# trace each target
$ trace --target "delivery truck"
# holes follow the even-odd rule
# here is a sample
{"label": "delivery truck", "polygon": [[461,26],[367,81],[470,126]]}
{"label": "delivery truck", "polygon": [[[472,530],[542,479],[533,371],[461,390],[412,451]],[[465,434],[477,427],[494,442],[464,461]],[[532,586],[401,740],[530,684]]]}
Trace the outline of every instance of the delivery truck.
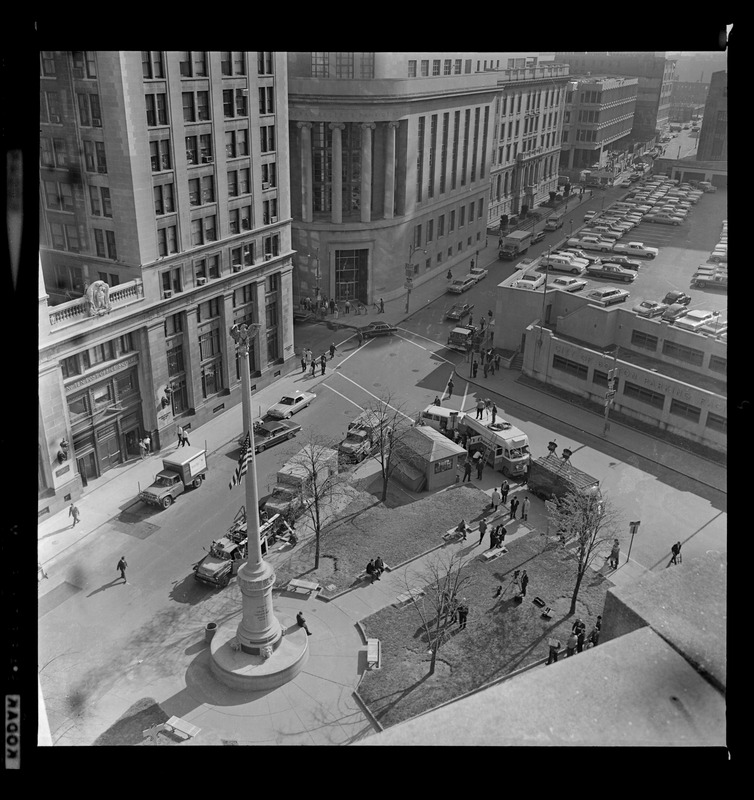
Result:
{"label": "delivery truck", "polygon": [[531,461],[527,484],[530,492],[544,500],[560,498],[568,492],[599,493],[599,480],[573,466],[570,462],[558,457],[553,454]]}
{"label": "delivery truck", "polygon": [[499,257],[503,259],[510,260],[526,253],[531,243],[532,235],[531,231],[524,231],[518,230],[504,237],[499,247]]}
{"label": "delivery truck", "polygon": [[146,489],[139,493],[139,498],[144,502],[167,509],[177,497],[190,487],[196,488],[200,487],[207,474],[206,450],[196,447],[181,447],[171,455],[162,459],[162,470],[158,472],[153,483]]}
{"label": "delivery truck", "polygon": [[357,463],[365,459],[375,449],[375,443],[379,438],[379,432],[381,424],[380,418],[372,412],[367,410],[360,414],[348,424],[346,436],[338,446],[339,455],[345,461]]}
{"label": "delivery truck", "polygon": [[[276,514],[294,519],[302,513],[311,503],[313,498],[312,485],[312,474],[316,466],[317,481],[320,486],[331,476],[338,473],[338,452],[331,448],[321,448],[315,445],[307,445],[295,456],[283,465],[276,475],[276,483],[272,486],[272,491],[265,501],[264,510],[269,516]],[[317,448],[313,457],[310,451],[311,447]]]}

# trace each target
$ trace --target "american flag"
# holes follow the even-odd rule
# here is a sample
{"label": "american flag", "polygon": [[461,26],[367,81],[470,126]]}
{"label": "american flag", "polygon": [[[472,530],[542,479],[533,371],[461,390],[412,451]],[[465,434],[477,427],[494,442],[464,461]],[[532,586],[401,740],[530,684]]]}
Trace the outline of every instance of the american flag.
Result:
{"label": "american flag", "polygon": [[250,436],[247,432],[236,469],[229,484],[229,489],[240,483],[241,479],[246,473],[249,464],[253,459],[253,451],[251,445]]}

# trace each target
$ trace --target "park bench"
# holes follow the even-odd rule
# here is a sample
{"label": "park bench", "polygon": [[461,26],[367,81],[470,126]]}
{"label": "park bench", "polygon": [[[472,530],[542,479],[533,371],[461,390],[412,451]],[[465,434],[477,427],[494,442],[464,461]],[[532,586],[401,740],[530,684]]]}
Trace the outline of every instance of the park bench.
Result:
{"label": "park bench", "polygon": [[[461,537],[461,533],[457,530],[457,526],[443,534],[443,539],[450,541]],[[471,524],[467,523],[467,527],[466,531],[467,537],[471,534],[478,532],[478,525]]]}
{"label": "park bench", "polygon": [[481,558],[486,562],[493,560],[504,554],[508,552],[507,548],[503,547],[499,548],[497,546],[486,551],[481,554]]}
{"label": "park bench", "polygon": [[290,579],[287,585],[287,589],[292,592],[310,594],[313,592],[318,592],[321,588],[319,584],[315,582],[306,581],[298,579]]}
{"label": "park bench", "polygon": [[398,595],[396,599],[396,605],[402,605],[409,602],[409,601],[418,599],[425,594],[424,590],[418,587],[412,587],[408,592]]}
{"label": "park bench", "polygon": [[197,735],[201,729],[183,719],[176,716],[173,716],[164,723],[166,729],[171,732],[180,733],[189,739]]}
{"label": "park bench", "polygon": [[[364,568],[356,577],[355,582],[361,581],[371,577]],[[383,561],[384,566],[383,573],[389,571],[390,569],[389,565]]]}
{"label": "park bench", "polygon": [[373,638],[367,639],[367,665],[369,669],[381,668],[381,643],[379,639]]}

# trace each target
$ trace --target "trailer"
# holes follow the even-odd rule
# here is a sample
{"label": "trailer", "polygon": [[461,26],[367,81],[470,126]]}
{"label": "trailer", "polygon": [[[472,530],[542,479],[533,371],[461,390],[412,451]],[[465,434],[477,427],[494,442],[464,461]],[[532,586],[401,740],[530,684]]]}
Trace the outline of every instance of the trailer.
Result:
{"label": "trailer", "polygon": [[527,252],[532,240],[532,232],[519,230],[508,235],[503,238],[499,248],[499,257],[503,259],[511,260]]}
{"label": "trailer", "polygon": [[599,480],[575,467],[567,461],[551,454],[530,462],[527,483],[530,492],[543,500],[563,497],[567,492],[590,493],[599,493]]}

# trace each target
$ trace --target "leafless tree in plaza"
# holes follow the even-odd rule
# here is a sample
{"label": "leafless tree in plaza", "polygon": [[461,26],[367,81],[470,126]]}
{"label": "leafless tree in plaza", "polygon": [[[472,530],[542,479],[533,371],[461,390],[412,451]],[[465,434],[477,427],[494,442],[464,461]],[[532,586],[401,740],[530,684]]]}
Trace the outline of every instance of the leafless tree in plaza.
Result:
{"label": "leafless tree in plaza", "polygon": [[550,524],[565,541],[575,540],[576,570],[576,578],[571,600],[570,613],[575,613],[580,587],[587,570],[596,559],[619,538],[620,517],[617,511],[607,498],[596,493],[567,492],[562,498],[545,501]]}
{"label": "leafless tree in plaza", "polygon": [[410,415],[406,413],[402,403],[395,398],[393,394],[389,392],[367,405],[366,409],[372,414],[375,421],[373,432],[374,449],[370,457],[374,459],[379,463],[382,480],[382,503],[387,499],[388,487],[390,479],[397,466],[402,462],[412,461],[412,454],[401,443],[402,434],[413,425],[413,420]]}
{"label": "leafless tree in plaza", "polygon": [[462,574],[464,569],[471,559],[463,557],[457,553],[442,552],[429,559],[420,576],[414,575],[410,577],[407,570],[405,580],[407,593],[412,593],[420,586],[424,593],[420,596],[414,595],[410,602],[420,619],[428,640],[431,655],[429,676],[435,673],[438,651],[448,635],[449,629],[455,620],[457,608],[461,601],[464,588],[471,580],[471,576]]}

